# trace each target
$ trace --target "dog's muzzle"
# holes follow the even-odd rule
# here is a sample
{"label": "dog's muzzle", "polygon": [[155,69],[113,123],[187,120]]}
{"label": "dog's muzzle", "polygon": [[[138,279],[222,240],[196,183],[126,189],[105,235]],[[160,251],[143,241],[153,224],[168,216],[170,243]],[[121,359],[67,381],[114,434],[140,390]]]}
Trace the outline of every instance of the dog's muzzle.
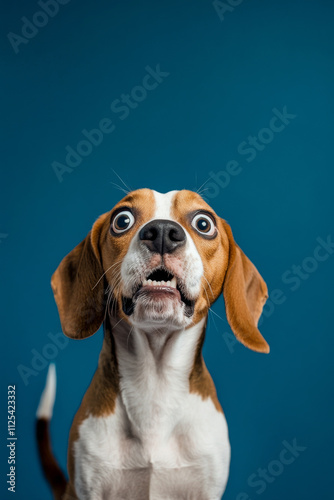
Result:
{"label": "dog's muzzle", "polygon": [[186,316],[191,317],[194,311],[195,300],[190,300],[182,289],[184,289],[182,283],[178,281],[176,277],[172,275],[169,271],[163,268],[159,268],[151,272],[136,289],[132,297],[123,297],[122,300],[123,310],[125,314],[129,316],[133,313],[136,301],[141,298],[150,298],[154,300],[162,300],[175,297],[179,302],[184,304]]}
{"label": "dog's muzzle", "polygon": [[161,265],[152,269],[148,269],[141,281],[134,289],[131,297],[122,297],[123,312],[129,316],[133,313],[137,301],[142,300],[149,305],[153,303],[162,303],[168,300],[177,300],[180,304],[184,306],[184,312],[185,316],[190,317],[194,312],[195,300],[191,300],[187,295],[186,287],[181,277],[175,275],[164,263],[164,257],[168,254],[172,254],[186,245],[186,233],[180,224],[170,220],[156,219],[146,224],[140,231],[138,236],[141,243],[150,253],[161,256]]}

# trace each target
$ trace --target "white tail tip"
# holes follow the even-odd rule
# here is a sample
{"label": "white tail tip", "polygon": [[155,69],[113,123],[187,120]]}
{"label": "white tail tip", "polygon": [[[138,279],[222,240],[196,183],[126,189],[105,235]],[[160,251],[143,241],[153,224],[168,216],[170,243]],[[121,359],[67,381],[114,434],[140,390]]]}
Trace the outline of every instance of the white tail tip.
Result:
{"label": "white tail tip", "polygon": [[45,387],[40,400],[36,415],[38,419],[43,418],[49,420],[52,418],[54,404],[55,400],[56,390],[56,372],[55,363],[50,363],[49,367]]}

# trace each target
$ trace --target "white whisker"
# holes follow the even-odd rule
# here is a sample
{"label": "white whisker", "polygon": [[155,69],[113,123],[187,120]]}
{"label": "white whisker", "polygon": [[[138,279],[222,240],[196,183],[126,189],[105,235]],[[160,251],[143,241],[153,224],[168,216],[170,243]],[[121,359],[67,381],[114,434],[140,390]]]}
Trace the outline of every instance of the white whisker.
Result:
{"label": "white whisker", "polygon": [[122,262],[122,260],[121,260],[119,261],[118,261],[109,267],[102,275],[92,289],[93,290],[98,284],[107,272],[116,265]]}
{"label": "white whisker", "polygon": [[120,322],[124,320],[123,319],[122,317],[116,324],[117,325],[115,325],[111,328],[115,329]]}
{"label": "white whisker", "polygon": [[133,330],[133,328],[132,326],[127,337],[127,351],[128,349],[128,343],[130,335]]}
{"label": "white whisker", "polygon": [[122,183],[128,190],[127,194],[133,190],[124,182],[124,181],[114,169],[112,169],[114,173],[119,179]]}
{"label": "white whisker", "polygon": [[214,294],[213,293],[212,288],[209,282],[203,273],[203,276],[207,283],[209,287],[213,298],[214,298]]}
{"label": "white whisker", "polygon": [[199,193],[202,187],[204,187],[204,186],[211,178],[210,176],[197,190],[196,192]]}
{"label": "white whisker", "polygon": [[127,195],[128,193],[129,195],[129,192],[117,184],[113,182],[111,182],[111,184],[122,192]]}

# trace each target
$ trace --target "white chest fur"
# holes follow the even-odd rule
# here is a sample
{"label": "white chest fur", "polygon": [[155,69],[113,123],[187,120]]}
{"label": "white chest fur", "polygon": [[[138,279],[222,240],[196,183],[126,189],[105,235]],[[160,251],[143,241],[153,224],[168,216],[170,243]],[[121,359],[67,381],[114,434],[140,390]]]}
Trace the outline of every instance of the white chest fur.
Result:
{"label": "white chest fur", "polygon": [[83,500],[182,500],[219,500],[225,488],[229,472],[230,450],[226,421],[224,415],[216,409],[210,398],[203,400],[200,395],[189,393],[189,375],[197,343],[204,324],[199,324],[166,340],[162,338],[152,346],[144,335],[134,331],[131,355],[122,341],[116,339],[121,391],[116,402],[115,412],[107,417],[88,417],[79,428],[79,439],[74,443],[75,465],[75,485],[78,496]]}

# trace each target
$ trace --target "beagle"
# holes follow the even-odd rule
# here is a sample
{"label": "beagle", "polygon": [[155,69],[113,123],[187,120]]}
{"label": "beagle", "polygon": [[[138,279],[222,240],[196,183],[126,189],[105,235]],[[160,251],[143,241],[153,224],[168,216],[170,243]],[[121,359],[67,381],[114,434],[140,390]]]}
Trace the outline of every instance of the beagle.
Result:
{"label": "beagle", "polygon": [[255,267],[234,241],[230,226],[196,193],[184,190],[161,194],[147,188],[128,193],[111,211],[99,217],[87,237],[64,258],[52,277],[52,286],[64,334],[71,338],[82,339],[94,334],[104,324],[104,339],[97,369],[71,427],[68,451],[68,481],[64,477],[51,451],[49,428],[55,392],[55,372],[51,366],[37,415],[37,436],[42,466],[56,499],[71,500],[219,500],[223,495],[229,474],[230,448],[226,421],[216,394],[215,386],[203,360],[202,353],[208,311],[220,294],[224,295],[227,319],[238,340],[253,351],[268,353],[270,348],[256,327],[268,294],[266,284]]}

